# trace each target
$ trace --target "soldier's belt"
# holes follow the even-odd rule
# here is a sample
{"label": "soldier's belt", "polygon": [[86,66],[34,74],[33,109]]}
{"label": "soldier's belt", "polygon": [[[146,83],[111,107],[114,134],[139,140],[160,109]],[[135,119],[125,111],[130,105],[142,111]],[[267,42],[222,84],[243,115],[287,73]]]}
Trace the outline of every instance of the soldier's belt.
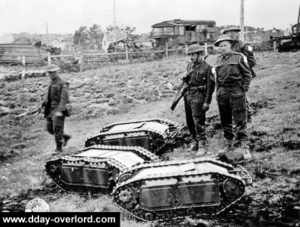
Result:
{"label": "soldier's belt", "polygon": [[219,87],[228,88],[232,88],[241,87],[241,84],[219,84]]}
{"label": "soldier's belt", "polygon": [[206,88],[206,86],[192,86],[188,88],[188,91],[204,91]]}

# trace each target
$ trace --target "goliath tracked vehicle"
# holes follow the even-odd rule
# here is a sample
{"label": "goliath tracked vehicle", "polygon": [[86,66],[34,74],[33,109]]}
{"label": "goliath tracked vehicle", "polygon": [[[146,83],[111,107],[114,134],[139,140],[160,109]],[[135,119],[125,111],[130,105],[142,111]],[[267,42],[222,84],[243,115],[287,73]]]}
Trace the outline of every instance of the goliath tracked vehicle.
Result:
{"label": "goliath tracked vehicle", "polygon": [[89,190],[89,191],[93,190],[97,192],[107,192],[112,191],[112,189],[115,184],[115,180],[119,173],[133,166],[147,162],[156,162],[160,159],[157,156],[141,147],[132,147],[101,145],[94,145],[76,153],[54,158],[46,163],[46,170],[48,175],[61,187],[66,190],[83,191]]}
{"label": "goliath tracked vehicle", "polygon": [[115,188],[113,192],[114,200],[120,206],[142,219],[149,220],[165,221],[179,219],[187,216],[201,218],[210,217],[218,214],[227,209],[241,199],[245,191],[246,184],[252,183],[252,179],[248,173],[241,167],[239,169],[225,163],[209,158],[204,158],[193,160],[164,162],[144,164],[134,167],[120,174]]}
{"label": "goliath tracked vehicle", "polygon": [[184,126],[172,121],[164,119],[144,119],[140,120],[119,122],[113,123],[106,126],[101,129],[99,134],[86,140],[85,145],[87,147],[97,144],[113,145],[128,146],[139,146],[144,148],[154,153],[158,153],[164,150],[168,149],[168,147],[173,147],[179,134],[184,130]]}

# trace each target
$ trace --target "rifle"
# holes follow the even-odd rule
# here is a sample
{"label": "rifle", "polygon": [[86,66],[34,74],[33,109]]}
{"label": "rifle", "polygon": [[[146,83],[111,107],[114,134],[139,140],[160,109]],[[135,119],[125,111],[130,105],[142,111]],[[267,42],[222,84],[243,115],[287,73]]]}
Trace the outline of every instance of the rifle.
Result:
{"label": "rifle", "polygon": [[22,117],[28,116],[30,115],[35,116],[39,115],[42,111],[42,109],[43,108],[39,107],[37,108],[36,108],[32,110],[28,110],[16,116],[17,120],[18,119]]}
{"label": "rifle", "polygon": [[181,98],[182,98],[188,89],[189,85],[184,81],[183,81],[179,89],[174,98],[172,102],[171,108],[172,112],[176,107]]}

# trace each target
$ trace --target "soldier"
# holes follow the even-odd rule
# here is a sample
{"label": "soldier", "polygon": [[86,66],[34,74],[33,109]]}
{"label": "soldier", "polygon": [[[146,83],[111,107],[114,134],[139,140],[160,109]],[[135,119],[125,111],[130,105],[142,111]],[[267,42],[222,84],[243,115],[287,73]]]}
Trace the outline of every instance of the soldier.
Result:
{"label": "soldier", "polygon": [[189,131],[193,138],[191,150],[198,151],[196,156],[203,156],[207,151],[207,142],[205,126],[206,111],[209,109],[213,93],[215,88],[214,69],[208,64],[207,64],[203,58],[204,54],[204,48],[197,44],[193,44],[187,48],[187,53],[190,57],[192,62],[188,64],[187,69],[187,76],[182,79],[188,84],[188,89],[184,96],[186,117],[186,120]]}
{"label": "soldier", "polygon": [[[234,27],[229,27],[224,30],[223,33],[224,34],[228,35],[233,40],[231,49],[235,52],[242,53],[246,56],[248,63],[249,66],[252,74],[252,78],[256,77],[256,75],[254,71],[253,72],[253,68],[256,64],[256,60],[254,56],[253,49],[250,45],[244,43],[243,41],[239,40],[239,32],[241,31],[239,27],[238,27],[232,26]],[[247,113],[247,117],[249,122],[251,122],[251,117],[253,110],[252,110],[248,101],[247,97],[246,96]]]}
{"label": "soldier", "polygon": [[215,42],[215,46],[219,47],[221,55],[217,58],[216,67],[217,99],[220,114],[221,122],[225,137],[227,141],[225,149],[220,152],[220,155],[225,154],[233,149],[233,140],[234,136],[232,122],[232,118],[236,126],[236,142],[237,147],[236,151],[242,155],[244,159],[249,160],[251,156],[248,145],[247,121],[246,106],[246,92],[248,91],[251,79],[251,72],[247,63],[247,59],[243,54],[231,51],[231,47],[233,41],[228,35],[223,35]]}
{"label": "soldier", "polygon": [[66,146],[68,141],[72,136],[64,134],[64,126],[65,116],[70,116],[66,107],[69,103],[68,88],[68,83],[63,80],[58,76],[58,72],[59,68],[56,65],[52,64],[47,67],[47,73],[51,80],[48,90],[47,95],[41,106],[45,108],[44,115],[47,121],[46,130],[52,135],[54,135],[56,144],[56,149],[54,153],[55,154],[62,152],[62,146]]}

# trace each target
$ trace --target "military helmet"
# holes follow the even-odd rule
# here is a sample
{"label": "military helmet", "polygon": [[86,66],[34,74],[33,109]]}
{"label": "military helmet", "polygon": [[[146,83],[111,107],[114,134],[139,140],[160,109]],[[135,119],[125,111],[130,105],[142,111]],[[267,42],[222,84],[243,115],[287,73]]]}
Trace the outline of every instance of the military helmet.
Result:
{"label": "military helmet", "polygon": [[59,67],[54,64],[51,64],[47,66],[46,71],[49,72],[54,72],[59,70]]}
{"label": "military helmet", "polygon": [[241,30],[239,27],[235,26],[231,26],[223,30],[223,34],[227,34],[226,33],[231,31],[240,32]]}
{"label": "military helmet", "polygon": [[221,42],[226,41],[230,41],[232,44],[233,40],[233,39],[227,35],[221,35],[217,40],[214,45],[218,47],[220,43]]}
{"label": "military helmet", "polygon": [[202,47],[198,44],[193,44],[189,46],[187,50],[187,54],[191,54],[200,52],[204,51],[204,48]]}

